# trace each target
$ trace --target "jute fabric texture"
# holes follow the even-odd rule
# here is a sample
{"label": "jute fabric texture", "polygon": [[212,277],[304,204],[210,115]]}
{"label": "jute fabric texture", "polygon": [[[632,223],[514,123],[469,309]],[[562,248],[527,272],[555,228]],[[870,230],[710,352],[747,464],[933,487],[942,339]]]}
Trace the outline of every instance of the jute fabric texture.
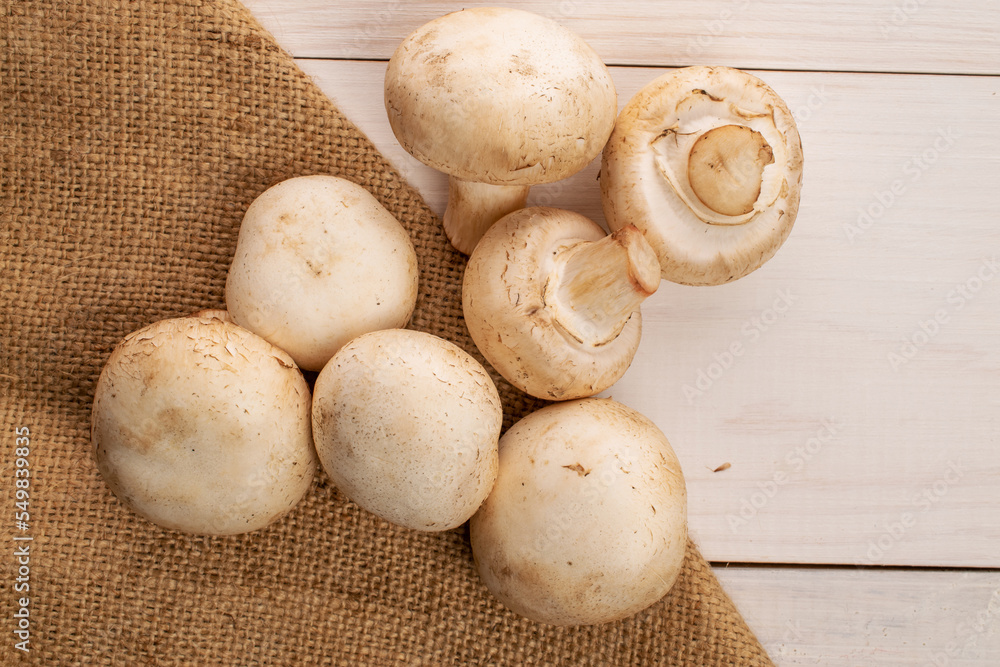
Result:
{"label": "jute fabric texture", "polygon": [[[267,187],[288,177],[316,173],[340,175],[368,188],[408,229],[419,254],[421,293],[411,327],[443,336],[475,354],[460,313],[463,257],[450,250],[437,219],[416,192],[299,69],[242,5],[231,0],[115,1],[0,2],[0,202],[3,308],[0,324],[2,408],[0,574],[3,580],[0,663],[59,665],[770,665],[766,655],[692,543],[680,581],[665,599],[631,619],[600,627],[554,628],[522,620],[497,603],[477,579],[465,530],[426,534],[394,527],[357,508],[320,475],[295,511],[265,530],[234,538],[197,537],[167,532],[136,517],[120,505],[97,473],[90,444],[90,408],[97,376],[112,347],[126,334],[156,320],[223,305],[225,279],[244,209]],[[29,438],[29,519],[22,528],[14,522],[16,429]],[[505,402],[506,426],[538,405],[495,377]],[[28,653],[17,650],[13,614],[20,596],[28,598]],[[29,544],[25,593],[11,589],[22,570],[13,549]]]}

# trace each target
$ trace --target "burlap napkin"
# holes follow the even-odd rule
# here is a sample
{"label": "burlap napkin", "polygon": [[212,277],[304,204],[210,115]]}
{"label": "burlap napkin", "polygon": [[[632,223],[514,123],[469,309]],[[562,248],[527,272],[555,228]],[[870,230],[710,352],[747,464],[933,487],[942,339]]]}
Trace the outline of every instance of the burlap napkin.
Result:
{"label": "burlap napkin", "polygon": [[[48,665],[244,665],[248,664],[427,665],[769,665],[769,660],[692,544],[678,585],[666,599],[634,618],[602,627],[561,629],[537,625],[511,614],[489,596],[474,572],[466,533],[423,534],[394,527],[356,508],[320,475],[303,503],[276,526],[235,538],[194,537],[164,532],[123,510],[102,481],[92,460],[89,438],[90,404],[100,368],[115,343],[125,334],[155,320],[223,304],[223,286],[243,210],[269,185],[295,175],[331,172],[367,186],[410,230],[421,260],[422,292],[412,326],[449,338],[474,352],[461,317],[459,294],[463,260],[449,249],[434,215],[361,133],[344,118],[240,4],[232,0],[120,1],[0,2],[0,102],[3,311],[2,316],[2,512],[0,649],[4,665],[19,660]],[[501,382],[508,424],[537,405]],[[26,506],[15,506],[18,465],[30,472]],[[24,597],[29,619],[15,618]]]}

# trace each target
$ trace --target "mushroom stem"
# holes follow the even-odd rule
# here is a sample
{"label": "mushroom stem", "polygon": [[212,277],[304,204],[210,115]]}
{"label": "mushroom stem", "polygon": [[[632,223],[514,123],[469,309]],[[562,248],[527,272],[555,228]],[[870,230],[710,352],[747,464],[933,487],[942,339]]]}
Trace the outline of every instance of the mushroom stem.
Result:
{"label": "mushroom stem", "polygon": [[656,254],[643,235],[635,226],[629,225],[596,242],[581,242],[566,248],[560,253],[558,274],[546,289],[546,300],[553,308],[556,320],[568,333],[584,343],[596,346],[613,340],[645,299],[656,291],[660,281],[660,267]]}
{"label": "mushroom stem", "polygon": [[760,133],[748,127],[737,125],[725,125],[708,131],[696,141],[690,152],[688,167],[688,177],[691,188],[700,201],[714,212],[729,216],[739,216],[751,213],[760,194],[764,167],[774,162],[772,149]]}
{"label": "mushroom stem", "polygon": [[469,255],[488,228],[502,217],[525,206],[530,186],[517,186],[495,185],[466,181],[450,175],[449,180],[449,197],[443,220],[444,229],[451,244],[460,252]]}

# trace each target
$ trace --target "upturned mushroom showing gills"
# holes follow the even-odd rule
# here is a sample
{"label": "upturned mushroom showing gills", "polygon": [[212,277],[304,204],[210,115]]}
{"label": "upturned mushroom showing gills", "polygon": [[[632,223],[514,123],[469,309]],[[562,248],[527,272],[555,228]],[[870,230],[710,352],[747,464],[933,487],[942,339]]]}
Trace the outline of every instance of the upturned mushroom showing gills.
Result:
{"label": "upturned mushroom showing gills", "polygon": [[384,330],[361,335],[339,350],[320,373],[315,383],[312,414],[314,441],[323,468],[340,491],[364,509],[388,521],[414,530],[437,531],[455,528],[468,520],[489,494],[496,476],[497,445],[502,425],[502,409],[497,389],[483,366],[457,345],[431,334],[410,330]]}
{"label": "upturned mushroom showing gills", "polygon": [[233,259],[228,272],[225,295],[227,308],[235,322],[287,351],[301,368],[317,372],[346,341],[368,331],[405,326],[414,310],[418,289],[418,273],[415,249],[405,228],[366,189],[345,179],[327,175],[293,177],[272,186],[255,199],[244,215]]}
{"label": "upturned mushroom showing gills", "polygon": [[520,10],[486,7],[461,10],[430,21],[405,38],[389,60],[385,76],[385,105],[390,125],[402,147],[423,163],[449,175],[449,200],[444,216],[444,228],[453,247],[468,255],[487,227],[504,215],[525,205],[530,186],[560,180],[580,171],[600,153],[612,130],[617,110],[617,95],[608,69],[584,39],[548,18]]}
{"label": "upturned mushroom showing gills", "polygon": [[608,388],[624,374],[636,353],[641,335],[640,303],[657,289],[661,272],[654,252],[637,228],[626,226],[609,236],[599,225],[579,213],[548,207],[528,207],[507,215],[489,229],[469,258],[463,284],[463,312],[470,335],[487,361],[512,385],[533,396],[550,400],[564,400],[591,396]]}
{"label": "upturned mushroom showing gills", "polygon": [[470,540],[476,568],[487,588],[510,610],[536,622],[557,625],[594,625],[626,618],[652,605],[669,592],[678,577],[687,546],[687,495],[681,466],[667,438],[653,422],[636,411],[610,399],[589,398],[549,405],[517,421],[501,438],[497,481],[488,499],[470,521]]}
{"label": "upturned mushroom showing gills", "polygon": [[98,468],[109,487],[126,507],[163,528],[195,534],[232,535],[261,529],[290,511],[308,491],[318,467],[310,432],[310,397],[308,384],[290,356],[253,333],[217,317],[193,316],[159,321],[129,334],[115,347],[98,378],[92,412],[92,440]]}
{"label": "upturned mushroom showing gills", "polygon": [[664,280],[691,285],[717,285],[741,278],[770,260],[789,235],[798,212],[803,168],[803,153],[795,121],[783,100],[761,80],[736,68],[699,66],[678,69],[660,76],[641,89],[624,107],[603,153],[600,181],[604,214],[611,230],[632,224],[642,230],[658,254]]}

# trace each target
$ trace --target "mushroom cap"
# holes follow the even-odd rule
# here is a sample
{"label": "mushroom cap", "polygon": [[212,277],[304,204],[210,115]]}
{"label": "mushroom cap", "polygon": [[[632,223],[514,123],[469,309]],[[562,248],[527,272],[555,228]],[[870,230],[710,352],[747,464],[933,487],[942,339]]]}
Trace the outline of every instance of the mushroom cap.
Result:
{"label": "mushroom cap", "polygon": [[98,468],[107,484],[125,506],[152,522],[168,529],[196,534],[229,535],[261,529],[290,511],[310,488],[317,466],[311,439],[309,389],[299,369],[285,352],[237,325],[212,317],[191,316],[159,321],[129,334],[115,347],[98,378],[92,412],[92,440]]}
{"label": "mushroom cap", "polygon": [[344,346],[321,371],[314,386],[313,417],[314,440],[321,464],[339,490],[364,509],[392,523],[416,530],[437,531],[455,528],[468,520],[489,494],[496,476],[497,445],[502,425],[502,409],[497,389],[482,365],[457,345],[427,333],[402,329],[365,333]]}
{"label": "mushroom cap", "polygon": [[[678,283],[694,285],[717,285],[742,277],[755,270],[774,255],[790,233],[798,210],[802,178],[803,152],[793,116],[782,99],[760,79],[734,68],[696,66],[669,71],[647,84],[624,107],[604,151],[600,179],[604,214],[611,230],[631,223],[643,231],[660,258],[662,278]],[[762,140],[762,159],[733,167],[744,173],[712,175],[697,171],[692,188],[688,155],[706,145],[697,143],[712,130],[727,126],[743,129],[743,141]],[[723,187],[730,177],[735,181],[755,181],[760,187],[749,211],[738,209],[713,210],[701,200],[709,186],[717,185],[721,190],[707,193],[720,198],[735,195]]]}
{"label": "mushroom cap", "polygon": [[457,11],[428,22],[405,38],[389,60],[385,77],[385,104],[390,126],[403,148],[427,165],[461,179],[498,185],[530,185],[557,181],[581,170],[599,154],[612,130],[617,110],[617,96],[609,71],[600,58],[582,38],[549,18],[516,9],[484,7]]}
{"label": "mushroom cap", "polygon": [[190,314],[190,316],[194,317],[218,319],[226,322],[235,323],[232,317],[226,309],[207,308],[196,311]]}
{"label": "mushroom cap", "polygon": [[641,338],[641,311],[636,309],[615,338],[601,345],[591,345],[573,336],[556,321],[556,312],[546,300],[546,287],[557,274],[557,258],[560,251],[582,242],[596,242],[607,235],[598,224],[578,213],[549,207],[529,207],[509,214],[493,225],[481,239],[468,261],[463,282],[463,314],[469,333],[486,360],[512,385],[533,396],[549,400],[566,400],[591,396],[608,388],[626,372],[636,352]]}
{"label": "mushroom cap", "polygon": [[412,315],[418,292],[417,254],[406,230],[365,188],[344,179],[327,175],[294,177],[274,185],[257,197],[245,213],[226,283],[226,303],[233,320],[288,352],[302,369],[318,371],[343,344],[363,332],[404,326]]}
{"label": "mushroom cap", "polygon": [[678,576],[687,545],[686,490],[679,462],[666,437],[646,416],[610,399],[588,398],[549,405],[516,422],[501,438],[498,477],[492,493],[470,522],[471,547],[478,572],[490,591],[512,611],[537,622],[558,625],[600,624],[631,616],[658,601],[669,591]]}

